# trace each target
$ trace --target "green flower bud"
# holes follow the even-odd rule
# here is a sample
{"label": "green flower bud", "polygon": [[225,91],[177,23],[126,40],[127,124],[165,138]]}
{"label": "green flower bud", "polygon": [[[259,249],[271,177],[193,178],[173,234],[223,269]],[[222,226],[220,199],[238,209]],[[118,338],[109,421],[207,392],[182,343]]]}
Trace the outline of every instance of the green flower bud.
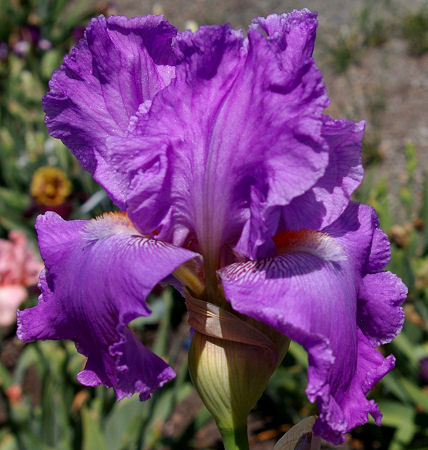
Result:
{"label": "green flower bud", "polygon": [[[246,432],[248,414],[262,394],[270,377],[277,366],[282,360],[289,346],[289,339],[265,325],[212,304],[187,296],[186,302],[189,313],[189,323],[195,330],[189,352],[189,369],[192,380],[203,402],[214,418],[222,434],[227,448],[247,448],[249,444],[242,444],[247,441]],[[235,441],[235,445],[227,446],[227,439]],[[236,440],[243,441],[237,447]]]}

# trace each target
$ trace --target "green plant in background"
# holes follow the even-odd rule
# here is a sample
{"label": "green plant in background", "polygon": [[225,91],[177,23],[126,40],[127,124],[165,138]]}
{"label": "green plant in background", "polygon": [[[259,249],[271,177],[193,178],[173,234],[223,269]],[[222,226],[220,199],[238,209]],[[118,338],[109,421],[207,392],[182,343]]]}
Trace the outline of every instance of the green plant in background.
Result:
{"label": "green plant in background", "polygon": [[388,28],[384,16],[385,9],[389,7],[389,1],[384,1],[380,11],[374,9],[372,4],[366,4],[362,9],[358,16],[357,22],[357,26],[359,30],[359,34],[362,35],[362,45],[366,47],[377,47],[386,43],[388,39]]}
{"label": "green plant in background", "polygon": [[383,1],[374,6],[371,2],[366,4],[358,13],[351,26],[348,30],[333,34],[334,39],[327,47],[327,53],[331,66],[337,73],[341,74],[345,73],[352,64],[358,64],[364,50],[368,48],[381,46],[386,43],[389,37],[388,32],[388,27],[384,12],[390,2],[386,0]]}
{"label": "green plant in background", "polygon": [[368,115],[366,123],[367,127],[363,141],[362,158],[363,156],[363,166],[366,167],[382,162],[385,156],[381,147],[381,141],[382,121],[383,113],[386,107],[385,93],[382,87],[380,85],[372,91],[364,96]]}
{"label": "green plant in background", "polygon": [[[409,288],[409,294],[405,309],[407,319],[402,333],[388,346],[387,351],[393,351],[397,356],[396,370],[386,376],[379,391],[375,392],[384,413],[383,423],[395,430],[388,448],[395,449],[425,448],[428,444],[428,430],[426,426],[428,415],[428,380],[420,377],[420,361],[428,356],[428,273],[427,269],[428,243],[428,188],[426,175],[421,190],[418,194],[414,176],[418,162],[415,146],[410,142],[405,145],[407,184],[401,188],[399,199],[391,199],[388,194],[388,186],[384,178],[376,180],[377,168],[372,166],[366,181],[358,192],[357,200],[368,201],[378,210],[381,223],[388,232],[392,243],[392,256],[389,268],[397,273],[405,282]],[[396,210],[405,211],[405,222],[399,226],[394,219]]]}
{"label": "green plant in background", "polygon": [[[47,89],[47,83],[51,73],[61,62],[63,56],[82,34],[82,24],[102,10],[87,7],[86,2],[74,2],[71,9],[69,2],[52,0],[16,1],[1,0],[0,5],[0,198],[0,235],[5,236],[7,230],[16,229],[24,229],[29,234],[33,233],[34,216],[39,210],[33,203],[29,188],[34,173],[39,167],[48,165],[60,168],[72,181],[74,194],[70,197],[74,208],[79,207],[100,189],[87,173],[83,171],[61,143],[49,137],[45,128],[40,102]],[[98,213],[103,211],[103,207],[111,207],[110,202],[98,193],[96,206],[93,200],[89,206],[95,208],[101,203]]]}
{"label": "green plant in background", "polygon": [[428,8],[426,7],[413,14],[411,14],[404,18],[401,25],[403,35],[407,39],[409,52],[419,57],[428,51]]}
{"label": "green plant in background", "polygon": [[358,46],[355,40],[355,36],[351,34],[341,34],[337,39],[333,45],[329,46],[328,51],[329,56],[330,54],[330,61],[332,66],[337,73],[343,73],[347,70],[350,65],[358,60],[359,50]]}

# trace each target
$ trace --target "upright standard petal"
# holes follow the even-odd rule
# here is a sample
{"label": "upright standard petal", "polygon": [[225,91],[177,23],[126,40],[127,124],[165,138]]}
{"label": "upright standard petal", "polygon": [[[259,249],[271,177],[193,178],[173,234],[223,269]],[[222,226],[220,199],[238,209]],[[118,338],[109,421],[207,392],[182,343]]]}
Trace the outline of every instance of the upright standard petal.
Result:
{"label": "upright standard petal", "polygon": [[132,117],[143,103],[151,100],[158,91],[166,86],[174,75],[174,67],[175,57],[171,49],[171,42],[176,33],[176,29],[160,16],[135,17],[131,19],[121,16],[113,16],[106,19],[101,16],[92,20],[85,32],[85,36],[65,59],[63,64],[53,75],[49,85],[50,89],[43,100],[47,128],[52,136],[59,138],[71,149],[84,168],[93,174],[95,179],[102,184],[118,206],[123,208],[125,199],[123,196],[124,182],[120,173],[106,163],[106,139],[110,136],[125,136]]}
{"label": "upright standard petal", "polygon": [[[164,202],[148,205],[140,199],[146,195],[137,183],[128,198],[128,211],[132,220],[145,232],[153,231],[154,223],[147,229],[147,216],[158,216],[157,229],[163,239],[173,241],[178,234],[181,240],[196,240],[203,255],[218,262],[218,250],[226,243],[231,246],[235,245],[249,216],[254,197],[261,200],[253,208],[274,204],[286,204],[309,189],[323,174],[328,160],[328,153],[325,140],[321,135],[323,109],[329,104],[321,77],[311,57],[316,25],[315,14],[306,11],[270,17],[269,23],[278,23],[277,29],[261,26],[258,22],[252,25],[247,39],[243,39],[242,33],[225,26],[202,27],[195,33],[186,32],[178,35],[173,44],[178,60],[175,79],[154,98],[149,111],[141,116],[134,132],[140,136],[140,148],[149,153],[162,151],[167,179],[157,188],[163,192]],[[110,150],[117,167],[127,163],[126,158],[130,144],[123,138],[110,139]],[[134,176],[133,172],[128,171],[131,185]],[[139,138],[131,144],[134,148]],[[252,197],[253,189],[257,195]]]}
{"label": "upright standard petal", "polygon": [[323,120],[322,135],[326,140],[329,150],[329,161],[324,175],[317,181],[313,187],[302,195],[296,198],[282,209],[283,223],[284,228],[297,230],[302,228],[321,229],[333,223],[347,207],[351,195],[361,182],[363,175],[361,156],[361,151],[364,128],[364,122],[356,123],[348,119],[336,120],[324,115]]}
{"label": "upright standard petal", "polygon": [[[381,415],[373,401],[367,400],[365,396],[375,383],[394,366],[393,356],[385,358],[373,348],[378,344],[389,340],[399,332],[402,324],[403,314],[399,305],[405,300],[406,290],[400,280],[387,272],[374,272],[366,276],[373,250],[376,256],[383,253],[379,248],[379,239],[374,246],[374,236],[378,236],[378,224],[376,215],[372,209],[363,205],[351,204],[336,222],[321,232],[304,230],[296,232],[285,232],[274,239],[279,253],[278,257],[233,264],[220,271],[226,297],[236,311],[268,324],[305,347],[309,356],[307,396],[312,401],[317,401],[320,415],[313,431],[334,443],[343,442],[343,433],[366,422],[369,412],[379,424]],[[380,296],[375,284],[387,281],[388,289]],[[386,307],[388,314],[379,315],[379,310]]]}
{"label": "upright standard petal", "polygon": [[66,222],[53,212],[38,217],[37,226],[40,249],[47,268],[40,278],[41,295],[37,306],[18,313],[18,337],[24,341],[31,341],[35,339],[69,339],[74,341],[79,352],[89,357],[85,369],[78,374],[79,381],[90,386],[101,384],[114,388],[118,400],[138,392],[142,400],[148,398],[153,391],[174,376],[174,371],[161,359],[142,346],[125,324],[137,317],[149,315],[151,311],[145,302],[146,297],[154,286],[184,262],[196,256],[192,252],[141,236],[123,213],[111,213],[89,221],[76,221]]}

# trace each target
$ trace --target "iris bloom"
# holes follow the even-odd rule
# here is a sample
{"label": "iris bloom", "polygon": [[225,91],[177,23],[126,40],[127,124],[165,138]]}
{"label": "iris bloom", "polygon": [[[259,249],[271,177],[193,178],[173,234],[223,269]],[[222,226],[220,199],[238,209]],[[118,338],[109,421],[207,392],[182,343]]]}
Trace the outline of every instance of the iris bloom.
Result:
{"label": "iris bloom", "polygon": [[367,391],[395,365],[393,356],[385,357],[374,348],[390,340],[402,329],[403,313],[399,306],[407,293],[397,276],[382,270],[388,262],[391,250],[373,209],[348,199],[363,177],[360,154],[364,123],[333,119],[322,113],[329,103],[322,77],[312,58],[317,15],[307,10],[253,19],[246,36],[228,26],[203,26],[196,32],[179,32],[160,16],[137,17],[129,20],[121,16],[93,19],[80,42],[54,74],[43,102],[49,132],[68,146],[80,162],[106,190],[123,213],[109,213],[92,220],[66,221],[49,212],[37,219],[39,244],[46,268],[40,279],[42,293],[37,307],[20,312],[18,336],[25,341],[37,339],[71,339],[88,360],[78,380],[89,387],[101,384],[113,387],[118,399],[138,393],[143,400],[175,375],[172,369],[137,340],[126,325],[134,318],[151,314],[145,298],[160,281],[183,285],[200,298],[263,323],[304,346],[309,358],[307,394],[310,401],[317,402],[319,413],[314,432],[337,444],[352,427],[365,423],[369,412],[379,424],[381,415],[374,401],[366,399]]}

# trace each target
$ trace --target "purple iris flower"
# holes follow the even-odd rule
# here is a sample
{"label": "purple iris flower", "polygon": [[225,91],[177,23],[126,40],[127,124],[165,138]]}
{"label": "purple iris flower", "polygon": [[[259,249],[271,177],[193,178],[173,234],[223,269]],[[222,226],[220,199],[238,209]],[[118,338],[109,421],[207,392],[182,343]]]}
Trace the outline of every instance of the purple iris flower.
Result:
{"label": "purple iris flower", "polygon": [[254,19],[246,36],[228,26],[203,26],[196,32],[179,32],[160,16],[93,18],[83,38],[52,77],[43,104],[49,133],[63,141],[124,213],[109,213],[92,220],[65,221],[50,211],[36,220],[40,249],[46,268],[40,279],[41,293],[38,306],[18,313],[18,335],[24,342],[36,339],[71,339],[88,360],[78,380],[89,387],[101,384],[113,387],[118,399],[139,393],[142,400],[174,376],[173,370],[137,340],[126,324],[135,318],[151,314],[145,299],[157,282],[172,280],[176,269],[191,260],[194,275],[206,285],[204,298],[213,303],[222,295],[235,311],[268,325],[306,347],[309,362],[307,396],[318,404],[319,416],[313,431],[336,444],[343,440],[343,433],[367,421],[369,412],[379,424],[381,415],[374,401],[365,399],[368,392],[394,365],[394,356],[385,357],[374,348],[391,340],[401,329],[404,317],[400,305],[406,297],[406,288],[396,276],[383,270],[390,257],[389,243],[372,208],[348,200],[363,176],[360,154],[364,123],[333,119],[323,113],[329,102],[321,75],[312,58],[317,22],[315,13],[306,10]]}

